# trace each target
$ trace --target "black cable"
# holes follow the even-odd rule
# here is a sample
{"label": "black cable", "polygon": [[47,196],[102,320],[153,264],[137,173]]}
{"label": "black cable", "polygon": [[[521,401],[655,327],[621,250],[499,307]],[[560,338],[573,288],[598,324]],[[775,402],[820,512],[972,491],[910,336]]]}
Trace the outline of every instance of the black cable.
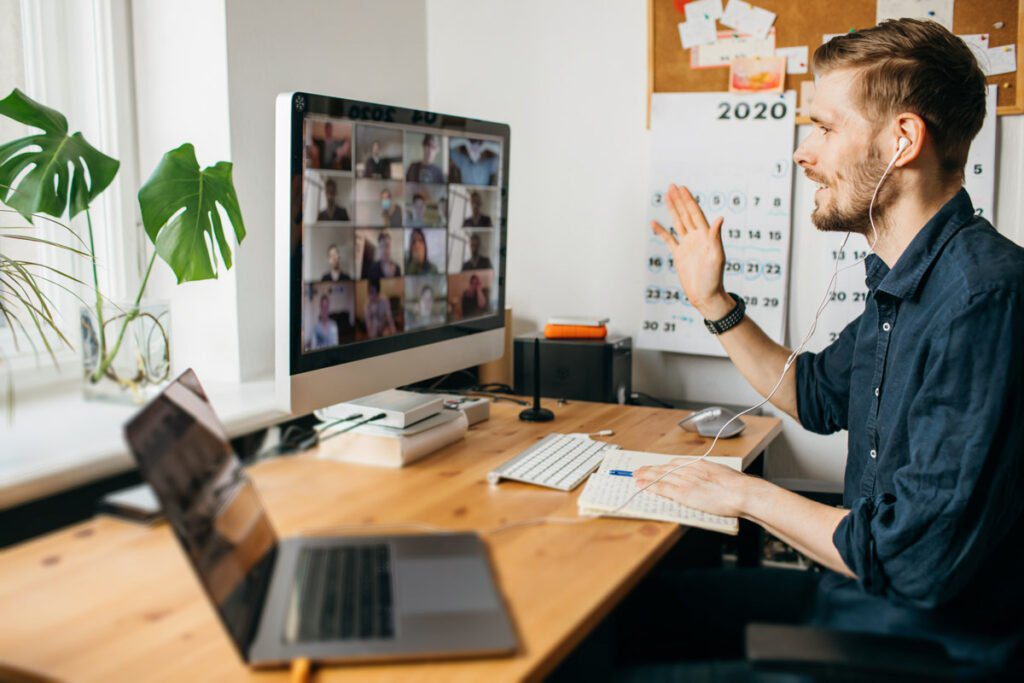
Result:
{"label": "black cable", "polygon": [[665,401],[652,396],[644,392],[637,391],[633,391],[630,397],[635,400],[637,397],[641,397],[662,407],[673,409],[675,409],[675,406]]}
{"label": "black cable", "polygon": [[[319,437],[317,443],[321,443],[334,437],[348,432],[356,428],[386,417],[386,413],[378,413],[378,414],[350,425],[338,431],[332,433],[326,436]],[[323,429],[325,429],[337,423],[331,423],[333,424]],[[360,415],[355,417],[362,417]]]}
{"label": "black cable", "polygon": [[[314,428],[304,427],[296,425],[290,425],[282,431],[278,443],[262,451],[255,456],[255,461],[258,462],[264,459],[285,453],[305,450],[316,444],[319,438],[319,432]],[[334,425],[361,418],[363,414],[357,413],[329,422],[321,429],[328,428]]]}

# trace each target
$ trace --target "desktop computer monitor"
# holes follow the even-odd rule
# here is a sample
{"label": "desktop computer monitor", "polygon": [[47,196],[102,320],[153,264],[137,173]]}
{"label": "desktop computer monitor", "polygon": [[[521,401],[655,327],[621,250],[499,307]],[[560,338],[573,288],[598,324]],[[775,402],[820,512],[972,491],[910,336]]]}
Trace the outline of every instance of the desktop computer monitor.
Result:
{"label": "desktop computer monitor", "polygon": [[276,114],[276,381],[279,403],[293,414],[302,414],[350,399],[496,359],[503,354],[509,151],[509,126],[464,117],[298,92],[278,95]]}

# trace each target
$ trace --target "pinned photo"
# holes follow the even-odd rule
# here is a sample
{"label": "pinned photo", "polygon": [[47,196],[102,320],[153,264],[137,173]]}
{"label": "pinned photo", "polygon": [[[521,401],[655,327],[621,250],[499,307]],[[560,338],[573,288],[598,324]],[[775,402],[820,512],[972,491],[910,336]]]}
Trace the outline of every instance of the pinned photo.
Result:
{"label": "pinned photo", "polygon": [[787,61],[785,57],[770,56],[772,57],[752,57],[738,58],[731,63],[730,70],[729,91],[733,93],[768,92],[782,92],[784,83]]}

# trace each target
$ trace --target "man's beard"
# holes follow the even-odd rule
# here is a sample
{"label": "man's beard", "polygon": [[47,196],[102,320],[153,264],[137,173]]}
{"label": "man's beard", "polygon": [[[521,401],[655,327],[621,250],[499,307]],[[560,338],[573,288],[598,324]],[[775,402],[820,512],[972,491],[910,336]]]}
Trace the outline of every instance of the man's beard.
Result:
{"label": "man's beard", "polygon": [[[854,164],[846,175],[844,185],[847,191],[847,201],[841,205],[837,200],[835,179],[829,185],[827,190],[831,204],[827,210],[817,206],[811,215],[811,220],[820,231],[829,232],[850,232],[866,235],[871,231],[871,224],[868,213],[870,209],[876,225],[881,225],[886,211],[896,194],[894,186],[894,178],[889,177],[879,190],[872,210],[871,205],[872,196],[888,166],[872,144],[868,157]],[[822,183],[823,179],[807,174],[812,181]]]}

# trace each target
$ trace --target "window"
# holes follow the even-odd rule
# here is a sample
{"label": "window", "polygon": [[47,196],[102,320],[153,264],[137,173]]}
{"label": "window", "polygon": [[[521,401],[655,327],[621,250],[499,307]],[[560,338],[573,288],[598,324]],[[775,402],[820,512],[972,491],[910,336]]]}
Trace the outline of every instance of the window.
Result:
{"label": "window", "polygon": [[[0,0],[0,98],[17,86],[30,97],[65,114],[71,131],[80,131],[91,144],[122,163],[113,184],[93,203],[91,214],[101,290],[117,302],[134,294],[146,254],[138,223],[135,194],[138,184],[133,93],[129,0]],[[56,371],[36,337],[38,352],[25,344],[15,349],[10,328],[0,317],[0,352],[14,373],[15,385],[20,393],[34,386],[77,380],[80,373],[78,329],[82,301],[94,303],[92,288],[80,288],[73,294],[46,280],[39,282],[54,303],[62,330],[75,349],[59,349],[60,371]],[[44,245],[0,238],[0,248],[9,256],[42,263],[70,274],[89,285],[93,276],[90,261]],[[26,234],[66,243],[74,242],[62,228],[44,220],[36,220],[36,228],[10,231],[6,234]],[[0,143],[29,134],[26,127],[4,118],[0,120]],[[0,226],[28,226],[21,217],[1,205]],[[80,215],[70,226],[86,240],[85,215]]]}

